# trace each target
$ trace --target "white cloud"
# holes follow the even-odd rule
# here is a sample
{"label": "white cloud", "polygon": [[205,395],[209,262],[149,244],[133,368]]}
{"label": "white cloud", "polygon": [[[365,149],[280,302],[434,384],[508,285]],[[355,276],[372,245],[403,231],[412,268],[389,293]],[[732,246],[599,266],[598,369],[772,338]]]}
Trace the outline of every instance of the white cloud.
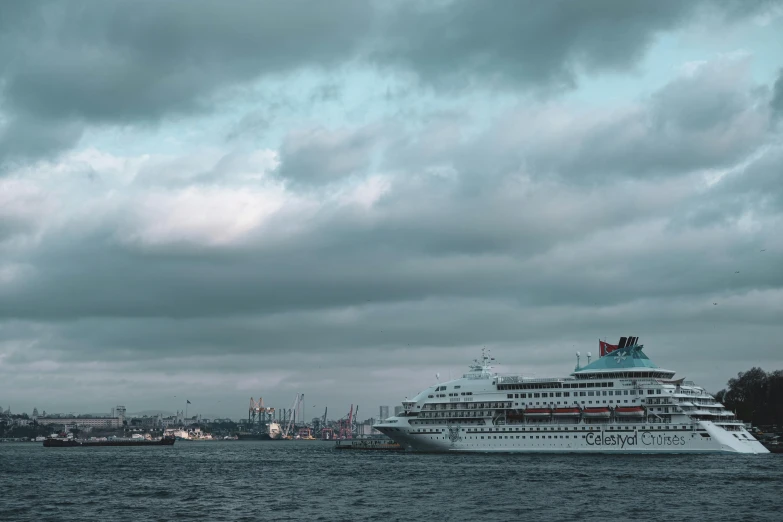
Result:
{"label": "white cloud", "polygon": [[134,224],[127,234],[128,241],[151,245],[182,242],[217,246],[235,243],[260,226],[284,206],[286,197],[282,188],[271,188],[264,190],[192,187],[174,192],[155,192],[142,196],[139,201],[133,203],[131,211],[134,215]]}

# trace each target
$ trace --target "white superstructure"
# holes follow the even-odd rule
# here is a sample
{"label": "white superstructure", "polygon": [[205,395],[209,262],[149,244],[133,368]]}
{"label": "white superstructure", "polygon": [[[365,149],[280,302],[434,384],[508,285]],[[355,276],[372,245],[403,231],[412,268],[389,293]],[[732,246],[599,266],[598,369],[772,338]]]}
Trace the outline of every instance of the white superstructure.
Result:
{"label": "white superstructure", "polygon": [[269,422],[264,429],[264,434],[271,439],[275,440],[281,438],[281,429],[279,424],[275,422]]}
{"label": "white superstructure", "polygon": [[505,376],[492,372],[491,359],[484,351],[462,378],[434,385],[412,399],[403,401],[403,411],[399,414],[373,426],[407,449],[416,451],[523,452],[723,453],[768,453],[767,449],[751,435],[735,417],[702,388],[689,381],[672,379],[675,372],[659,368],[650,361],[634,338],[623,338],[615,350],[592,362],[583,367],[578,364],[571,376],[560,378],[527,378],[517,375]]}

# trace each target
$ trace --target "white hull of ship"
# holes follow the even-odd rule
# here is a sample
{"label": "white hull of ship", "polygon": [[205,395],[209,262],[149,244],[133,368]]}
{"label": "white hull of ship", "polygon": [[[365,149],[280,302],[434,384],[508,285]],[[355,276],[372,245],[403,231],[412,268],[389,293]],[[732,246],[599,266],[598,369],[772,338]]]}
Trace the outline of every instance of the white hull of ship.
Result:
{"label": "white hull of ship", "polygon": [[400,416],[395,423],[376,425],[378,429],[410,451],[427,452],[490,452],[513,453],[710,453],[732,453],[753,454],[770,453],[763,445],[749,435],[728,431],[711,422],[703,421],[696,425],[654,425],[638,426],[613,424],[596,426],[551,424],[492,426],[429,425],[412,427]]}

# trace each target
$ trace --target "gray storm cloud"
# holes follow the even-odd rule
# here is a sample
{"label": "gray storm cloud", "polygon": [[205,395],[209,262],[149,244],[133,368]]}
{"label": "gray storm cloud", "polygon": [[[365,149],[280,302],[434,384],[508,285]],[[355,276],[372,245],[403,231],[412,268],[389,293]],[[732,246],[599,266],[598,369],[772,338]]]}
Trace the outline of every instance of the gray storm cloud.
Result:
{"label": "gray storm cloud", "polygon": [[[436,371],[457,373],[482,345],[492,347],[505,367],[532,373],[568,372],[575,349],[590,350],[599,336],[640,335],[656,361],[718,389],[728,377],[755,364],[779,369],[783,310],[783,145],[779,128],[783,80],[762,83],[754,73],[752,52],[729,52],[690,64],[674,63],[666,78],[602,109],[564,99],[591,78],[607,73],[633,76],[659,39],[719,13],[722,24],[747,24],[766,4],[739,11],[735,4],[700,2],[495,2],[491,10],[482,2],[158,2],[9,3],[0,19],[0,399],[10,396],[23,407],[101,407],[106,400],[174,409],[185,392],[219,413],[241,416],[246,396],[262,394],[281,407],[297,390],[344,408],[361,397],[367,406],[393,402],[430,384]],[[187,148],[179,135],[213,125],[218,139],[208,146]],[[358,121],[345,116],[366,111],[358,93],[388,105]],[[267,81],[290,87],[287,100],[252,90]],[[354,72],[398,80],[400,97]],[[152,144],[132,139],[174,127],[176,136]],[[306,74],[319,78],[316,89],[297,95],[298,83]],[[255,147],[248,133],[269,140]]]}

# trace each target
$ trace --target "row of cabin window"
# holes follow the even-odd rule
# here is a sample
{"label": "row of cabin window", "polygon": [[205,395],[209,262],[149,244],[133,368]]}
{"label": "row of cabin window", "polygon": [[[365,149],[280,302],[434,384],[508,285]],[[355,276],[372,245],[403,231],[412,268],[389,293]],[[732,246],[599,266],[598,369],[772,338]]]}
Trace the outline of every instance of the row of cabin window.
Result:
{"label": "row of cabin window", "polygon": [[[468,433],[485,432],[487,431],[492,432],[539,432],[548,430],[561,432],[566,431],[602,431],[597,427],[570,427],[557,426],[559,427],[513,428],[474,428],[462,429],[463,432],[467,431]],[[634,429],[641,430],[659,430],[666,429],[666,431],[675,430],[679,429],[684,430],[692,428],[688,425],[672,426],[665,427],[661,426],[650,426],[644,425],[642,426],[634,426]],[[439,428],[429,429],[419,428],[419,429],[410,430],[415,433],[446,433],[445,429]],[[609,427],[607,431],[629,431],[630,427],[621,427]],[[397,429],[397,431],[406,431],[402,430]]]}
{"label": "row of cabin window", "polygon": [[[556,438],[567,438],[571,437],[576,438],[581,437],[585,439],[586,435],[575,435],[571,436],[567,435],[541,435],[540,438]],[[496,435],[489,436],[488,434],[487,439],[508,438],[514,438],[514,436],[504,435],[494,436]],[[663,428],[659,425],[656,429],[660,430]],[[684,426],[681,426],[683,430],[688,429]],[[700,434],[703,436],[710,436],[703,433]],[[525,440],[525,435],[522,435],[521,438]],[[530,435],[530,438],[533,439],[534,435]],[[539,439],[538,434],[534,438]],[[466,438],[477,438],[479,437],[470,437],[470,436]],[[484,435],[479,438],[483,439],[484,439]],[[520,438],[517,434],[516,438],[519,439]],[[653,429],[652,425],[649,429]],[[740,438],[736,435],[735,433],[735,437]]]}
{"label": "row of cabin window", "polygon": [[539,389],[564,388],[568,389],[577,388],[592,388],[596,387],[601,388],[606,388],[615,386],[613,382],[597,382],[566,383],[555,382],[551,383],[531,384],[530,383],[518,384],[502,384],[498,385],[498,389],[511,389],[515,390],[524,389]]}
{"label": "row of cabin window", "polygon": [[[448,387],[445,385],[441,385],[443,386],[438,386],[435,391],[443,391],[447,390]],[[456,385],[453,387],[455,390],[461,388],[461,385]]]}
{"label": "row of cabin window", "polygon": [[[565,427],[559,426],[557,427],[545,427],[542,429],[541,427],[531,428],[494,428],[494,432],[513,432],[526,431],[535,432],[551,430],[552,431],[580,431],[580,427]],[[680,427],[674,426],[667,427],[666,430],[689,429],[689,425],[680,425]],[[643,430],[652,430],[656,429],[656,426],[644,426],[639,427],[635,425],[634,429]],[[594,427],[585,427],[581,427],[581,431],[600,431],[602,428]],[[629,427],[609,427],[608,430],[629,431]],[[474,429],[467,429],[468,432],[486,431],[486,428],[476,428]],[[661,426],[657,426],[658,430],[665,429]],[[488,431],[493,432],[492,427]]]}
{"label": "row of cabin window", "polygon": [[[475,414],[475,416],[491,415],[492,407],[484,407],[489,409],[483,410],[480,408],[457,408],[455,403],[453,407],[447,410],[425,410],[421,412],[423,418],[431,417],[435,414],[444,418],[449,417],[454,410],[467,411]],[[627,404],[628,400],[622,400],[609,400],[608,404]],[[579,401],[567,402],[569,401],[563,401],[562,405],[569,406],[579,403]],[[593,401],[586,401],[582,400],[580,404],[593,404]],[[595,400],[596,404],[602,403],[607,404],[607,400],[601,401]],[[533,406],[533,402],[521,404],[523,406]],[[497,406],[501,409],[506,408],[511,408],[510,402],[508,406]],[[554,404],[554,401],[550,402],[545,401],[543,405]],[[534,406],[540,406],[541,402],[537,401]],[[561,401],[557,401],[556,405],[560,407]],[[520,403],[514,403],[515,406],[520,406]]]}
{"label": "row of cabin window", "polygon": [[[649,426],[645,425],[640,427],[635,427],[635,429],[642,430],[662,430],[671,431],[679,429],[682,430],[692,429],[692,427],[686,425],[674,426]],[[398,428],[387,428],[385,431],[423,433],[444,433],[447,431],[441,428],[429,429],[417,429],[409,430]],[[494,432],[517,432],[534,431],[533,428],[494,428]],[[557,426],[559,427],[544,427],[543,431],[551,430],[552,431],[569,431],[568,427]],[[628,431],[628,427],[609,427],[607,430]],[[474,432],[485,431],[487,428],[478,428],[472,429],[468,428],[467,432]],[[733,427],[725,427],[729,431],[740,431],[741,428],[729,429]],[[598,427],[589,427],[590,431],[600,430]],[[570,430],[576,431],[580,431],[580,427],[574,427]],[[588,427],[581,427],[581,431],[587,431]],[[543,428],[537,427],[535,431],[540,432]],[[488,431],[493,432],[492,427]]]}
{"label": "row of cabin window", "polygon": [[[571,438],[571,435],[534,435],[538,439],[546,439],[548,436],[551,440],[552,437],[556,438],[565,439]],[[495,439],[499,438],[504,439],[513,439],[515,436],[513,435],[487,435],[487,439]],[[516,435],[516,439],[517,438],[525,438],[525,435]],[[579,439],[579,435],[572,435],[575,439]],[[467,437],[470,439],[478,439],[478,437]],[[534,436],[532,435],[530,436],[531,440]],[[481,439],[485,438],[482,434]],[[582,435],[582,438],[585,438],[585,435]]]}
{"label": "row of cabin window", "polygon": [[[462,392],[458,393],[454,392],[448,394],[449,397],[464,396],[472,396],[474,392]],[[444,394],[438,394],[434,395],[430,394],[432,395],[428,395],[428,398],[442,397],[446,397],[448,395]],[[459,388],[459,386],[455,386],[455,388]],[[438,390],[440,389],[439,387]]]}
{"label": "row of cabin window", "polygon": [[[609,404],[618,403],[616,404],[624,403],[628,404],[628,400],[624,400],[622,401],[618,399],[617,401],[611,400],[608,401]],[[575,401],[571,402],[567,401],[563,401],[563,406],[570,406],[578,403],[581,401]],[[545,401],[543,403],[544,406],[548,405],[555,404],[553,400],[549,402]],[[589,404],[593,404],[593,401],[586,401],[582,400],[580,404],[585,404],[586,402]],[[533,406],[532,400],[530,403],[523,403],[522,406]],[[542,405],[538,400],[535,404],[537,406]],[[556,405],[558,406],[561,405],[561,401],[557,401]],[[602,401],[596,400],[595,403],[598,404]],[[607,404],[606,399],[601,403]],[[515,406],[519,406],[519,403],[515,403]]]}
{"label": "row of cabin window", "polygon": [[496,408],[500,408],[511,407],[512,403],[510,402],[486,402],[482,403],[476,402],[470,402],[468,403],[433,403],[425,404],[424,411],[442,410],[449,409],[473,409]]}
{"label": "row of cabin window", "polygon": [[[638,390],[604,390],[602,391],[574,392],[574,397],[581,396],[595,396],[632,395],[636,395]],[[570,392],[541,392],[537,393],[529,393],[507,394],[507,398],[536,398],[559,397],[571,397]],[[639,395],[642,395],[642,390],[639,390]]]}

